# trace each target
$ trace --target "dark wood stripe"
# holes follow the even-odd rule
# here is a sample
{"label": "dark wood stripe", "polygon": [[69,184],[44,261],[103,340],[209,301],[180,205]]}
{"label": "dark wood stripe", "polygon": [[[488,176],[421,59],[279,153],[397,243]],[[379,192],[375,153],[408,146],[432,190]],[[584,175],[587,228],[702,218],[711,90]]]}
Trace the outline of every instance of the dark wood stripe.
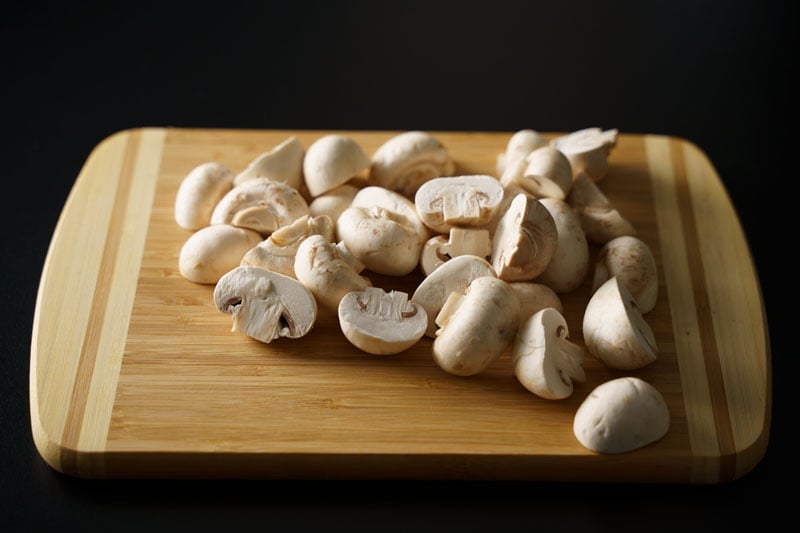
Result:
{"label": "dark wood stripe", "polygon": [[122,237],[122,233],[126,212],[126,206],[131,186],[140,140],[140,133],[134,130],[128,138],[116,191],[107,233],[97,278],[95,284],[86,331],[81,349],[76,377],[71,396],[62,438],[62,466],[64,471],[77,472],[77,449],[88,396],[99,348],[108,301],[108,291],[116,265],[116,260]]}
{"label": "dark wood stripe", "polygon": [[705,273],[699,240],[683,153],[682,141],[673,138],[670,142],[671,158],[674,170],[678,205],[683,223],[683,227],[689,271],[692,283],[700,339],[712,405],[712,409],[720,454],[720,482],[734,479],[736,471],[736,451],[720,360],[720,355],[715,336],[712,313],[706,284]]}

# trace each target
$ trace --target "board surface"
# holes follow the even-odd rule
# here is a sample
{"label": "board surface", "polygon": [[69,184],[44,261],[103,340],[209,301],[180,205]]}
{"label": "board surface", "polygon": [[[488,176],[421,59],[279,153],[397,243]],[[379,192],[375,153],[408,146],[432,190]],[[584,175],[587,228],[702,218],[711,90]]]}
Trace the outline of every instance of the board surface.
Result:
{"label": "board surface", "polygon": [[[761,460],[768,443],[771,408],[770,352],[758,278],[738,219],[713,165],[698,147],[674,137],[622,133],[609,159],[611,170],[599,186],[653,251],[658,264],[659,298],[655,309],[645,316],[656,336],[659,360],[633,373],[610,370],[588,354],[584,365],[587,377],[567,400],[548,401],[527,392],[515,379],[508,354],[482,374],[466,378],[445,374],[431,359],[431,339],[424,338],[410,350],[390,357],[359,352],[341,335],[335,315],[322,311],[312,332],[301,339],[280,339],[267,345],[231,331],[230,317],[214,309],[213,286],[190,283],[178,273],[178,253],[190,233],[174,223],[173,204],[180,181],[196,164],[217,160],[237,172],[260,154],[294,134],[306,147],[328,131],[247,130],[147,128],[122,131],[101,142],[88,158],[63,209],[42,271],[31,343],[30,398],[33,439],[44,460],[58,471],[84,477],[209,477],[393,479],[513,479],[687,483],[720,483],[743,476]],[[664,395],[671,413],[671,429],[662,440],[630,453],[603,456],[583,448],[572,435],[572,416],[587,394],[601,382],[624,375],[635,375],[653,384]],[[431,132],[447,146],[461,174],[495,174],[495,160],[513,133]],[[561,296],[572,342],[583,345],[580,327],[591,284],[589,278],[579,290]],[[399,131],[343,131],[370,153]],[[368,275],[376,286],[412,293],[422,274],[403,277]]]}

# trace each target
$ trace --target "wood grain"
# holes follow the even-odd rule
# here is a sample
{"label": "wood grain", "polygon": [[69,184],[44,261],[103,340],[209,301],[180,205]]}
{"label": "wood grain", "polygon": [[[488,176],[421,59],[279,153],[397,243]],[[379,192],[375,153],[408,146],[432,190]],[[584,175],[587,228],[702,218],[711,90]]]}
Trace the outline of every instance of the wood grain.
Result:
{"label": "wood grain", "polygon": [[[430,338],[395,356],[374,356],[356,350],[340,333],[335,315],[323,312],[311,333],[299,340],[281,339],[267,345],[230,332],[230,317],[215,311],[211,287],[182,279],[177,268],[179,250],[189,234],[173,221],[173,203],[180,180],[198,163],[218,160],[236,171],[292,134],[306,146],[328,131],[149,129],[122,131],[99,144],[88,159],[61,214],[42,273],[31,345],[31,422],[35,443],[45,461],[67,474],[90,477],[450,478],[719,483],[744,475],[760,460],[767,446],[771,402],[769,350],[759,284],[737,216],[711,163],[695,145],[674,137],[622,134],[610,160],[611,170],[600,186],[653,250],[660,271],[659,301],[647,316],[660,350],[657,362],[633,373],[657,387],[670,406],[672,425],[665,439],[633,452],[610,457],[583,449],[572,434],[572,417],[579,404],[596,385],[623,374],[587,357],[587,378],[566,401],[547,401],[530,394],[514,378],[508,354],[483,374],[466,378],[447,375],[432,362]],[[494,174],[494,161],[512,133],[433,132],[450,150],[462,174]],[[588,281],[562,299],[573,342],[581,343],[582,313],[591,291]],[[369,275],[376,286],[412,292],[423,276],[418,271],[405,278]],[[397,132],[387,131],[344,131],[370,153]]]}

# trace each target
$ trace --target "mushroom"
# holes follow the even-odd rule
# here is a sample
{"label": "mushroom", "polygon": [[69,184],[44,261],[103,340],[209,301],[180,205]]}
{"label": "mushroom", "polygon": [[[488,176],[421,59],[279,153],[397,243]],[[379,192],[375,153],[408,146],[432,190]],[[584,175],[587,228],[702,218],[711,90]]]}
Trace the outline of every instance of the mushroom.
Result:
{"label": "mushroom", "polygon": [[435,322],[439,327],[433,345],[433,356],[437,365],[447,373],[460,376],[474,375],[483,371],[500,358],[506,349],[513,341],[519,322],[519,303],[516,294],[506,282],[493,276],[485,276],[474,279],[466,289],[464,294],[458,291],[451,292],[442,308],[436,317]]}
{"label": "mushroom", "polygon": [[488,229],[471,229],[454,227],[449,230],[449,236],[439,235],[428,240],[423,247],[420,260],[420,266],[426,277],[438,267],[454,257],[465,255],[473,255],[489,260],[491,253],[491,241]]}
{"label": "mushroom", "polygon": [[414,202],[399,193],[380,186],[366,186],[358,191],[351,201],[351,207],[361,207],[366,208],[379,207],[392,212],[405,218],[407,224],[415,230],[418,236],[419,244],[421,248],[430,236],[430,232],[428,228],[419,217]]}
{"label": "mushroom", "polygon": [[231,331],[241,333],[267,344],[280,337],[299,338],[307,334],[314,325],[317,314],[317,304],[311,292],[295,279],[257,267],[249,266],[240,266],[223,275],[214,289],[214,301],[218,310],[232,315],[233,324]]}
{"label": "mushroom", "polygon": [[369,167],[370,159],[362,147],[351,138],[343,135],[331,134],[323,136],[312,143],[307,149],[303,162],[303,172],[308,191],[312,198],[319,196],[347,182]]}
{"label": "mushroom", "polygon": [[601,245],[613,238],[625,235],[635,235],[636,231],[632,224],[621,215],[598,186],[593,182],[585,172],[581,172],[574,178],[573,183],[567,202],[579,215],[584,232],[588,241]]}
{"label": "mushroom", "polygon": [[511,353],[515,376],[522,385],[531,392],[545,399],[557,400],[569,397],[573,392],[573,381],[584,382],[586,376],[583,368],[584,352],[582,348],[568,340],[569,333],[566,320],[555,308],[546,308],[537,312],[520,325],[516,334]]}
{"label": "mushroom", "polygon": [[216,205],[232,186],[234,175],[225,165],[215,162],[207,162],[194,167],[182,180],[176,195],[174,207],[174,214],[175,220],[180,227],[192,231],[198,230],[209,225],[212,213]]}
{"label": "mushroom", "polygon": [[310,235],[317,234],[324,236],[329,242],[334,240],[334,224],[328,216],[312,217],[305,215],[290,224],[275,231],[265,240],[259,243],[248,251],[242,259],[240,264],[246,266],[257,266],[295,278],[294,268],[295,256],[302,241]]}
{"label": "mushroom", "polygon": [[530,281],[524,281],[520,282],[510,282],[509,284],[517,295],[520,302],[520,324],[540,310],[547,308],[553,308],[563,314],[563,308],[562,303],[558,295],[553,289],[546,285]]}
{"label": "mushroom", "polygon": [[563,153],[567,157],[572,167],[574,177],[580,172],[585,172],[593,181],[598,182],[604,178],[608,171],[608,157],[612,149],[616,146],[618,130],[614,129],[604,131],[600,128],[586,128],[551,140],[551,145]]}
{"label": "mushroom", "polygon": [[421,306],[409,301],[407,293],[396,291],[387,292],[377,287],[368,287],[364,290],[350,292],[343,297],[338,307],[339,322],[344,335],[354,346],[368,353],[379,355],[387,355],[399,353],[413,346],[423,335],[427,327],[427,316]]}
{"label": "mushroom", "polygon": [[479,257],[471,255],[465,255],[452,258],[424,278],[411,296],[411,302],[421,305],[427,315],[428,323],[425,335],[434,338],[436,329],[435,318],[452,292],[463,293],[471,282],[478,277],[495,276],[495,272],[489,262]]}
{"label": "mushroom", "polygon": [[642,314],[650,312],[655,306],[658,294],[658,279],[656,262],[651,250],[645,242],[633,236],[622,236],[610,240],[600,249],[594,271],[593,291],[597,289],[608,279],[615,276],[621,281],[636,300],[637,306]]}
{"label": "mushroom", "polygon": [[556,293],[567,293],[577,289],[583,282],[589,270],[589,246],[578,216],[565,201],[550,198],[544,198],[539,201],[551,214],[555,222],[557,230],[557,244],[554,254],[546,267],[540,275],[536,277],[536,281],[551,287]]}
{"label": "mushroom", "polygon": [[657,357],[657,348],[654,334],[650,326],[644,319],[633,297],[618,277],[612,277],[597,289],[591,297],[585,309],[582,326],[584,341],[589,352],[610,368],[625,370],[633,370],[641,368],[655,361]]}
{"label": "mushroom", "polygon": [[350,206],[353,199],[359,190],[356,186],[348,184],[343,184],[320,195],[313,199],[309,205],[309,213],[313,216],[327,215],[335,223],[340,215],[346,208]]}
{"label": "mushroom", "polygon": [[234,185],[238,185],[247,180],[257,178],[267,178],[273,181],[285,183],[295,189],[300,190],[303,183],[302,168],[305,151],[303,146],[296,137],[290,136],[269,151],[263,153],[257,157],[241,172],[234,179]]}
{"label": "mushroom", "polygon": [[503,187],[497,179],[488,175],[465,175],[465,176],[433,178],[420,186],[414,197],[414,203],[418,216],[426,226],[439,233],[447,233],[452,226],[481,226],[488,223],[501,203],[504,194]]}
{"label": "mushroom", "polygon": [[295,256],[294,270],[298,281],[308,288],[321,306],[330,310],[337,311],[340,302],[345,295],[350,292],[363,290],[371,285],[370,279],[360,275],[342,254],[337,246],[331,243],[323,235],[311,235],[302,241]]}
{"label": "mushroom", "polygon": [[410,199],[414,197],[417,190],[422,184],[433,178],[451,175],[455,169],[455,165],[445,146],[437,138],[423,131],[408,131],[392,137],[377,149],[373,155],[370,170],[370,179],[374,184],[397,192]]}
{"label": "mushroom", "polygon": [[524,129],[516,132],[512,135],[507,144],[505,152],[498,155],[496,169],[498,176],[502,176],[509,167],[515,163],[526,158],[530,153],[539,148],[548,144],[547,140],[537,132],[531,129]]}
{"label": "mushroom", "polygon": [[572,185],[572,169],[566,156],[557,149],[550,146],[543,146],[530,153],[525,160],[527,165],[522,173],[515,181],[518,185],[538,198],[552,198],[564,200],[567,196]]}
{"label": "mushroom", "polygon": [[576,411],[573,421],[573,433],[582,446],[599,453],[612,454],[628,452],[645,446],[661,439],[668,433],[670,425],[670,414],[667,404],[660,392],[650,384],[637,377],[620,377],[602,383],[591,392]]}
{"label": "mushroom", "polygon": [[214,284],[227,272],[239,265],[242,258],[248,251],[262,240],[261,234],[251,230],[222,224],[205,227],[195,232],[184,243],[179,254],[179,271],[183,277],[193,282],[201,284]]}
{"label": "mushroom", "polygon": [[258,232],[265,237],[282,226],[288,225],[303,216],[308,214],[308,204],[298,191],[285,183],[275,182],[266,178],[253,178],[245,181],[229,190],[215,208],[211,218],[211,224],[226,224],[251,229]]}
{"label": "mushroom", "polygon": [[555,221],[547,209],[537,200],[527,194],[518,194],[513,200],[498,224],[493,238],[492,265],[499,278],[508,281],[523,281],[530,280],[542,273],[554,254],[558,240]]}

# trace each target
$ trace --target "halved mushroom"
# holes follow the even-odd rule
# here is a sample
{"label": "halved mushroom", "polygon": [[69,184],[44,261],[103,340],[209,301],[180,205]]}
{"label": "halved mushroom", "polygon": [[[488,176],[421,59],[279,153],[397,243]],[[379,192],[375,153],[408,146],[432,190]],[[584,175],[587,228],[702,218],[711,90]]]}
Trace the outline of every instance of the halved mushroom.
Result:
{"label": "halved mushroom", "polygon": [[414,203],[418,216],[426,226],[439,233],[446,233],[452,226],[481,226],[488,223],[501,203],[504,193],[502,185],[494,177],[486,175],[466,175],[462,176],[433,178],[421,185],[415,194]]}
{"label": "halved mushroom", "polygon": [[520,302],[520,323],[524,322],[534,314],[539,311],[546,308],[553,308],[563,314],[563,305],[557,293],[551,288],[543,284],[530,281],[523,281],[521,282],[510,282],[509,284],[517,295]]}
{"label": "halved mushroom", "polygon": [[557,244],[554,254],[543,272],[535,280],[548,286],[558,293],[567,293],[575,290],[581,286],[587,275],[589,268],[589,246],[578,216],[565,201],[550,198],[544,198],[539,201],[552,214],[557,230]]}
{"label": "halved mushroom", "polygon": [[618,134],[618,129],[604,130],[600,128],[588,128],[579,130],[566,135],[553,139],[551,145],[563,153],[568,159],[572,167],[573,177],[584,171],[593,181],[598,182],[604,178],[609,170],[608,157],[611,151],[616,145]]}
{"label": "halved mushroom", "polygon": [[311,292],[295,279],[257,267],[247,266],[240,266],[226,273],[218,282],[214,291],[214,301],[218,310],[232,315],[233,319],[232,331],[242,333],[264,343],[268,343],[280,337],[297,338],[302,337],[308,333],[314,325],[317,314],[317,304]]}
{"label": "halved mushroom", "polygon": [[225,194],[231,189],[234,176],[230,169],[221,163],[213,162],[207,162],[194,167],[182,180],[176,195],[174,209],[175,220],[179,226],[187,230],[196,231],[209,225],[212,213],[216,205]]}
{"label": "halved mushroom", "polygon": [[258,244],[262,239],[261,235],[254,231],[225,224],[220,224],[202,228],[191,235],[184,243],[179,254],[179,271],[183,277],[193,282],[201,284],[214,284],[227,272],[239,265],[242,258],[250,249]]}
{"label": "halved mushroom", "polygon": [[568,340],[569,333],[566,320],[555,308],[546,308],[533,315],[519,326],[511,352],[515,375],[521,384],[531,392],[543,398],[555,400],[567,398],[573,393],[573,381],[584,382],[586,376],[583,368],[584,352],[582,348]]}
{"label": "halved mushroom", "polygon": [[352,179],[368,168],[370,164],[370,158],[359,144],[351,138],[343,135],[335,134],[329,134],[323,136],[312,143],[307,149],[303,162],[303,172],[308,191],[312,198],[323,194]]}
{"label": "halved mushroom", "polygon": [[588,240],[596,244],[603,244],[613,238],[625,235],[635,235],[636,231],[632,224],[621,215],[598,186],[589,177],[585,172],[580,172],[574,179],[573,184],[567,202],[576,212],[580,216],[581,225]]}
{"label": "halved mushroom", "polygon": [[423,131],[408,131],[392,137],[377,149],[373,155],[370,170],[370,179],[376,185],[397,192],[410,199],[414,197],[417,190],[422,184],[433,178],[451,175],[455,169],[455,165],[445,146],[437,138]]}
{"label": "halved mushroom", "polygon": [[427,241],[430,235],[430,231],[420,218],[417,212],[414,202],[401,194],[390,190],[381,186],[366,186],[358,191],[351,201],[351,207],[358,207],[367,208],[378,207],[394,213],[404,218],[408,226],[413,228],[417,234],[420,248]]}
{"label": "halved mushroom", "polygon": [[313,199],[309,205],[309,213],[313,216],[327,215],[335,223],[340,215],[346,208],[350,206],[353,199],[359,190],[356,186],[349,184],[343,184],[320,195]]}
{"label": "halved mushroom", "polygon": [[607,279],[615,276],[621,281],[636,300],[637,306],[642,314],[650,312],[655,306],[658,294],[658,278],[656,262],[652,252],[648,245],[640,239],[630,236],[622,236],[610,240],[600,249],[594,271],[593,291],[600,287]]}
{"label": "halved mushroom", "polygon": [[234,178],[234,185],[238,185],[247,180],[257,178],[267,178],[273,181],[285,183],[295,189],[300,190],[303,184],[302,168],[305,151],[302,144],[295,136],[291,136],[270,150],[261,154],[249,163],[247,167]]}
{"label": "halved mushroom", "polygon": [[570,163],[566,156],[558,150],[550,146],[543,146],[530,153],[525,160],[527,165],[522,173],[515,181],[518,185],[538,198],[552,198],[564,200],[567,196],[572,185],[573,176]]}
{"label": "halved mushroom", "polygon": [[491,255],[491,241],[488,229],[471,229],[454,227],[449,230],[449,237],[442,235],[435,236],[428,240],[423,247],[420,260],[420,266],[423,272],[427,276],[437,268],[454,257],[465,255],[474,255],[489,260]]}
{"label": "halved mushroom", "polygon": [[666,401],[658,390],[650,384],[637,377],[620,377],[600,384],[589,394],[576,411],[573,422],[573,433],[582,446],[593,451],[606,454],[614,454],[628,452],[645,446],[661,439],[668,433],[670,426],[670,414]]}
{"label": "halved mushroom", "polygon": [[539,148],[548,144],[548,142],[544,137],[534,130],[530,129],[523,129],[516,132],[512,135],[507,144],[505,152],[498,155],[496,167],[497,176],[503,176],[506,170],[511,166],[520,161],[525,159],[530,153]]}
{"label": "halved mushroom", "polygon": [[589,352],[610,368],[625,370],[639,369],[655,361],[657,357],[657,349],[655,337],[651,328],[644,319],[633,297],[618,277],[612,277],[599,287],[591,297],[585,310],[582,326],[584,341]]}
{"label": "halved mushroom", "polygon": [[368,287],[364,290],[350,292],[343,297],[338,308],[339,323],[345,336],[354,346],[368,353],[379,355],[387,355],[399,353],[411,347],[423,336],[427,326],[427,316],[421,306],[409,301],[407,293],[396,291],[385,292],[382,288]]}
{"label": "halved mushroom", "polygon": [[293,222],[299,218],[308,214],[308,204],[299,192],[287,184],[273,181],[266,178],[253,178],[245,181],[229,190],[216,206],[211,218],[211,224],[226,224],[251,229],[258,232],[265,237],[277,229]]}

